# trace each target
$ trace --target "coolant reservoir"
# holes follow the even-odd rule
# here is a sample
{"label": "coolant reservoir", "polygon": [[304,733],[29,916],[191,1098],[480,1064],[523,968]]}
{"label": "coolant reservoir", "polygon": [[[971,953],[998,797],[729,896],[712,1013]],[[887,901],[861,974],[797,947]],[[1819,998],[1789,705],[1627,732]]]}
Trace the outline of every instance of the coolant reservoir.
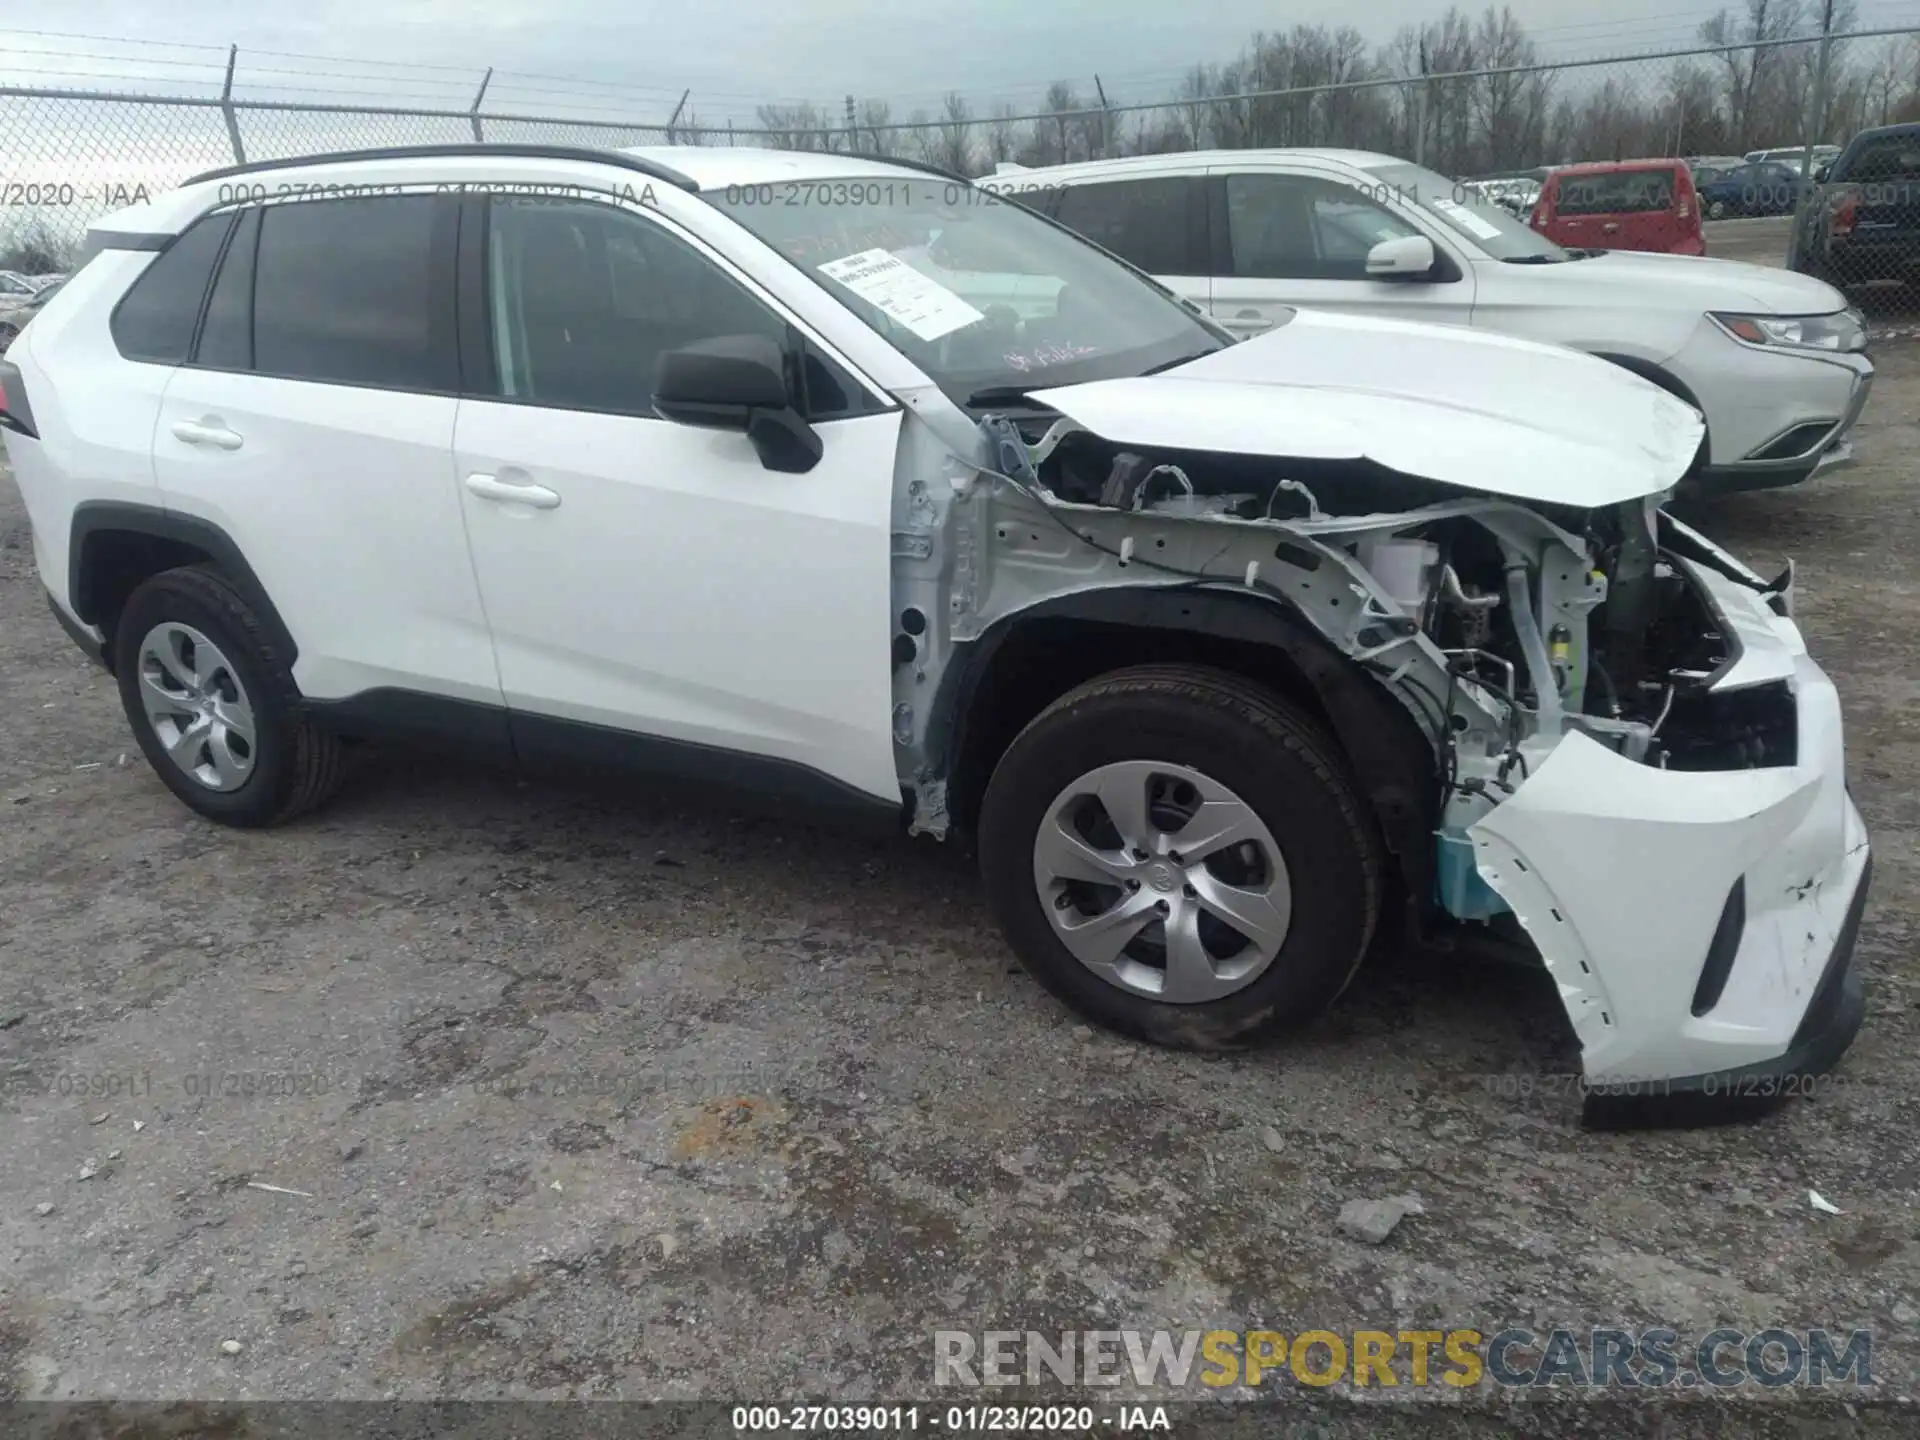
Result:
{"label": "coolant reservoir", "polygon": [[1424,603],[1430,587],[1433,568],[1438,560],[1438,547],[1430,542],[1400,537],[1370,538],[1360,542],[1356,556],[1360,563],[1395,601],[1408,611],[1417,611]]}

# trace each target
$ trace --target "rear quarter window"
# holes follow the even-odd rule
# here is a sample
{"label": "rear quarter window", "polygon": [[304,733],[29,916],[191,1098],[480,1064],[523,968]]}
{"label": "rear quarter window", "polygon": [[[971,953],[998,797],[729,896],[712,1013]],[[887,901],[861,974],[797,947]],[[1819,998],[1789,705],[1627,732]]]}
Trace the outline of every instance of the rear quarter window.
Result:
{"label": "rear quarter window", "polygon": [[450,198],[422,194],[301,201],[272,205],[263,210],[253,269],[252,362],[257,372],[284,378],[450,394],[460,387],[455,335],[451,259],[458,210]]}
{"label": "rear quarter window", "polygon": [[119,353],[126,359],[176,365],[186,361],[215,265],[235,216],[229,212],[204,217],[179,235],[138,277],[111,315],[110,330]]}

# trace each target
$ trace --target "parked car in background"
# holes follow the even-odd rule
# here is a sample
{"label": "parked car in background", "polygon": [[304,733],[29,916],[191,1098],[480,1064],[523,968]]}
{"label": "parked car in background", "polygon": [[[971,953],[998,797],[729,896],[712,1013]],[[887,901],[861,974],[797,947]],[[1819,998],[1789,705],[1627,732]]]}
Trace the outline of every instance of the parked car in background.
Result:
{"label": "parked car in background", "polygon": [[1798,220],[1790,250],[1790,267],[1843,288],[1880,282],[1914,283],[1920,279],[1920,124],[1902,124],[1859,132],[1829,168],[1815,203],[1805,207]]}
{"label": "parked car in background", "polygon": [[0,351],[4,351],[27,321],[36,299],[49,287],[45,284],[37,284],[29,277],[10,271],[0,271]]}
{"label": "parked car in background", "polygon": [[1270,329],[1301,306],[1467,325],[1559,343],[1607,358],[1693,403],[1707,418],[1707,448],[1687,485],[1702,490],[1788,485],[1851,457],[1849,432],[1865,403],[1874,368],[1865,355],[1865,326],[1833,287],[1784,270],[1690,256],[1566,248],[1449,179],[1391,156],[1358,151],[1272,149],[1141,156],[1032,170],[981,182],[1035,206],[1127,259],[1244,336]]}
{"label": "parked car in background", "polygon": [[1696,190],[1746,163],[1743,157],[1723,155],[1703,155],[1686,158],[1686,163],[1694,181]]}
{"label": "parked car in background", "polygon": [[1701,255],[1706,251],[1692,175],[1684,163],[1671,158],[1573,165],[1557,169],[1548,175],[1528,218],[1535,229],[1563,246]]}
{"label": "parked car in background", "polygon": [[1462,182],[1464,188],[1517,216],[1523,217],[1530,214],[1541,192],[1542,181],[1528,177],[1503,177],[1470,180]]}
{"label": "parked car in background", "polygon": [[[1453,327],[1290,310],[1246,344],[1069,231],[929,167],[826,153],[686,147],[624,152],[499,145],[428,147],[218,170],[96,223],[97,253],[0,363],[0,421],[53,615],[114,676],[128,724],[158,778],[197,815],[238,827],[289,820],[336,788],[347,739],[401,734],[522,762],[635,768],[703,785],[710,808],[739,788],[975,843],[990,904],[1021,963],[1093,1022],[1172,1046],[1236,1049],[1311,1020],[1344,990],[1389,918],[1438,938],[1498,916],[1533,938],[1577,1038],[1590,1105],[1643,1107],[1805,1091],[1852,1041],[1865,1008],[1853,945],[1870,878],[1869,839],[1844,784],[1841,702],[1794,624],[1791,569],[1771,582],[1663,510],[1703,439],[1696,411],[1633,375],[1561,347]],[[1317,198],[1346,243],[1388,212],[1352,187]],[[1454,212],[1462,233],[1548,243],[1477,201]],[[1050,304],[980,310],[945,283],[954,274]],[[1422,229],[1383,253],[1400,274],[1438,253]],[[1404,190],[1453,184],[1406,166],[1375,177]]]}
{"label": "parked car in background", "polygon": [[[1743,159],[1748,163],[1777,163],[1786,165],[1797,174],[1806,173],[1809,148],[1803,144],[1749,151]],[[1830,144],[1817,144],[1811,147],[1811,167],[1816,172],[1823,165],[1829,163],[1841,153],[1843,147]]]}
{"label": "parked car in background", "polygon": [[1813,185],[1794,167],[1775,161],[1744,163],[1698,188],[1699,202],[1707,219],[1766,216],[1793,213]]}

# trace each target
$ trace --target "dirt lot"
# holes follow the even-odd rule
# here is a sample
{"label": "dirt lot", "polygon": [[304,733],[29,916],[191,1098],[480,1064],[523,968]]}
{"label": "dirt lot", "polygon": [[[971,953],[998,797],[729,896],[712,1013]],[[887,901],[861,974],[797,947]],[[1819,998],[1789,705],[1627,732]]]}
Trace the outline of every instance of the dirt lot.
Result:
{"label": "dirt lot", "polygon": [[[1876,894],[1861,938],[1870,1014],[1832,1088],[1751,1127],[1611,1136],[1578,1128],[1573,1038],[1541,975],[1392,958],[1369,969],[1326,1023],[1287,1050],[1221,1062],[1162,1053],[1087,1032],[1012,966],[965,867],[932,843],[848,840],[645,793],[547,789],[400,754],[373,764],[325,814],[283,832],[237,834],[194,820],[133,755],[113,685],[77,654],[46,613],[17,492],[0,485],[0,1060],[0,1397],[704,1396],[737,1400],[927,1398],[936,1328],[1420,1328],[1588,1325],[1870,1328],[1879,1394],[1912,1395],[1920,1292],[1915,1083],[1920,1071],[1913,942],[1920,901],[1918,505],[1920,345],[1887,349],[1852,472],[1714,506],[1703,523],[1762,568],[1798,558],[1807,634],[1844,689],[1853,786],[1878,846]],[[1426,1204],[1377,1249],[1335,1230],[1342,1202],[1412,1192]],[[1745,1386],[1724,1403],[1804,1411],[1808,1396]],[[1362,1425],[1323,1391],[1321,1422]],[[1815,1213],[1810,1187],[1844,1213]]]}

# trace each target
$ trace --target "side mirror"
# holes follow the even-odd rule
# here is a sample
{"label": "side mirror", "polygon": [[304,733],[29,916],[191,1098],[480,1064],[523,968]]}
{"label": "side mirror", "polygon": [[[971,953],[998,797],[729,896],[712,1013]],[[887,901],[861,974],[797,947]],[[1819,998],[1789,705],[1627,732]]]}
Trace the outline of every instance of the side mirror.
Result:
{"label": "side mirror", "polygon": [[1375,278],[1418,278],[1427,276],[1433,271],[1437,258],[1432,242],[1425,236],[1415,234],[1381,242],[1369,249],[1365,263],[1366,275]]}
{"label": "side mirror", "polygon": [[658,363],[653,398],[654,412],[664,420],[696,427],[737,431],[746,434],[767,469],[788,473],[804,473],[812,469],[825,451],[820,437],[792,405],[785,374],[784,353],[772,339],[758,335],[719,336],[662,354]]}
{"label": "side mirror", "polygon": [[1820,165],[1815,172],[1814,178],[1816,183],[1825,184],[1828,180],[1831,169],[1831,163]]}

